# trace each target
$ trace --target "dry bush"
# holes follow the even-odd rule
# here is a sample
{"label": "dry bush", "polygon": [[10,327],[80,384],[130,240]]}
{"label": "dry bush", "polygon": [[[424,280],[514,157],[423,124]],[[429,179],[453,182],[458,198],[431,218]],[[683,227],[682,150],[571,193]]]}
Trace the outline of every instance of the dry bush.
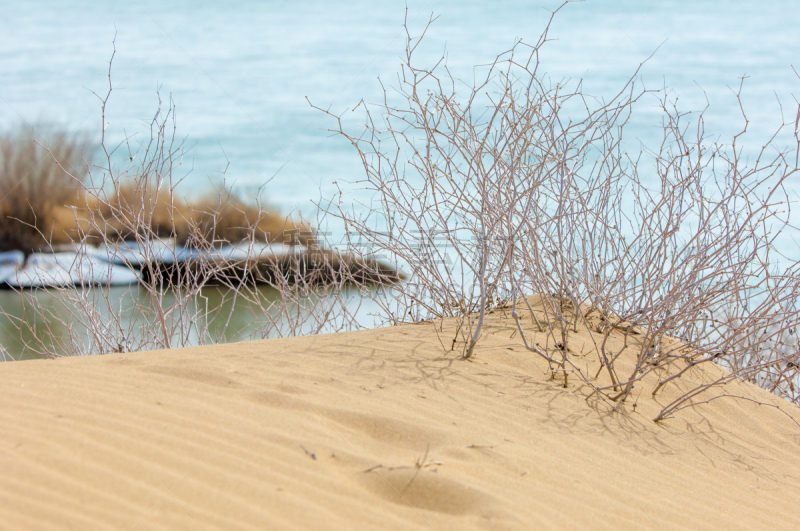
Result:
{"label": "dry bush", "polygon": [[41,247],[48,243],[67,243],[68,237],[61,228],[62,221],[75,217],[63,210],[65,205],[77,204],[81,199],[88,168],[85,158],[91,155],[90,145],[85,138],[73,136],[42,126],[38,135],[32,129],[21,127],[0,137],[0,251],[21,250],[28,252]]}
{"label": "dry bush", "polygon": [[114,186],[111,193],[87,191],[90,163],[87,158],[93,150],[85,139],[70,138],[68,134],[51,129],[44,129],[47,138],[37,137],[32,130],[21,129],[0,137],[0,251],[22,250],[26,253],[51,246],[74,243],[84,240],[99,242],[107,237],[121,241],[135,239],[130,228],[140,227],[146,217],[149,232],[160,238],[172,238],[181,246],[194,237],[215,244],[245,241],[252,231],[256,241],[310,245],[315,243],[313,232],[308,224],[298,223],[277,213],[265,211],[260,205],[249,205],[232,196],[230,189],[215,193],[191,203],[178,197],[174,189],[156,189],[142,177],[128,177]]}
{"label": "dry bush", "polygon": [[[72,234],[81,229],[87,236],[97,238],[106,237],[122,241],[135,239],[136,235],[132,230],[141,230],[146,223],[148,233],[161,238],[173,238],[178,245],[185,245],[192,239],[204,241],[209,244],[237,243],[252,238],[256,241],[268,243],[287,243],[309,245],[315,242],[313,231],[307,224],[293,222],[290,218],[266,210],[259,204],[249,205],[233,196],[230,190],[209,194],[205,197],[191,202],[177,197],[174,189],[166,188],[153,190],[155,186],[141,178],[133,178],[124,182],[110,194],[89,195],[81,208],[77,208],[65,231]],[[96,220],[94,230],[88,231],[89,220]]]}
{"label": "dry bush", "polygon": [[[351,142],[361,158],[365,173],[358,183],[378,198],[367,212],[333,207],[327,212],[345,222],[349,246],[390,257],[403,267],[410,277],[380,302],[391,323],[457,316],[461,321],[460,343],[463,357],[473,356],[486,311],[497,305],[510,305],[523,345],[549,363],[551,378],[574,379],[593,390],[593,396],[613,402],[624,401],[647,375],[660,375],[653,392],[678,383],[682,374],[703,363],[715,361],[731,371],[717,380],[685,391],[656,417],[657,421],[702,400],[702,394],[733,379],[747,379],[797,403],[800,310],[795,303],[800,278],[797,257],[781,255],[778,242],[789,241],[789,200],[783,185],[798,172],[800,106],[769,141],[748,152],[743,149],[748,122],[727,146],[706,140],[702,113],[688,118],[661,93],[638,88],[637,73],[609,99],[586,96],[580,84],[551,82],[539,73],[539,55],[548,38],[549,26],[533,46],[519,42],[477,73],[473,86],[452,77],[443,60],[429,67],[419,67],[414,55],[425,36],[413,37],[406,26],[407,47],[397,86],[384,87],[385,100],[376,108],[362,103],[365,129],[353,134],[346,132],[339,117],[321,108],[337,122],[333,131]],[[623,142],[625,126],[639,99],[656,97],[663,112],[663,142],[656,151],[626,152]],[[590,372],[578,365],[570,336],[581,326],[590,328],[601,372]],[[791,126],[796,145],[781,149],[775,138]],[[609,336],[624,333],[622,351],[608,348]],[[548,334],[544,345],[529,341],[530,330]],[[521,322],[519,305],[525,306],[531,322]],[[539,312],[529,305],[532,294],[538,295]]]}
{"label": "dry bush", "polygon": [[232,196],[230,191],[225,191],[212,198],[192,204],[190,216],[191,224],[204,240],[210,242],[233,242],[246,241],[252,237],[256,241],[270,243],[300,244],[311,247],[317,243],[312,228],[307,224],[294,222],[289,218],[276,213],[266,212],[260,204],[249,205]]}
{"label": "dry bush", "polygon": [[158,238],[173,238],[180,243],[186,242],[190,235],[191,209],[185,202],[177,198],[173,191],[168,189],[162,190],[141,178],[134,177],[113,187],[113,193],[109,194],[101,193],[89,196],[89,200],[85,206],[87,217],[98,220],[102,227],[98,227],[96,236],[106,236],[119,241],[131,241],[142,235],[135,232],[144,230],[146,235],[152,235]]}

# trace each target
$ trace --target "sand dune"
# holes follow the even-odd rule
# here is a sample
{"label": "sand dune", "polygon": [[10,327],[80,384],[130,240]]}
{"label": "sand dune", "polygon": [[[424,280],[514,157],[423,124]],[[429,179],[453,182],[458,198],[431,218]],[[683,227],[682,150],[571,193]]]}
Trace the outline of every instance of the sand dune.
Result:
{"label": "sand dune", "polygon": [[[5,529],[685,529],[790,529],[800,527],[800,428],[778,410],[742,400],[724,399],[694,408],[656,425],[651,419],[670,398],[669,392],[652,399],[645,388],[635,402],[616,407],[585,398],[586,389],[549,380],[541,363],[518,344],[511,319],[500,311],[492,315],[472,363],[442,349],[454,337],[450,322],[438,334],[431,323],[340,334],[130,354],[8,363],[0,366],[3,403],[0,413],[0,528]],[[738,383],[728,390],[774,404],[800,420],[800,410],[751,385]]]}

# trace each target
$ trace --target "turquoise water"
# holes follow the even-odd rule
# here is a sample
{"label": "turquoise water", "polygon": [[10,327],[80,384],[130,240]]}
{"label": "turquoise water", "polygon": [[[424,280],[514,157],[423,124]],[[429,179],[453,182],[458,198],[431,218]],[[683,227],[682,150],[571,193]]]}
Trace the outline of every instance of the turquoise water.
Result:
{"label": "turquoise water", "polygon": [[[410,29],[418,34],[432,13],[438,16],[421,51],[421,59],[431,61],[444,52],[454,73],[469,83],[474,65],[486,63],[518,39],[535,42],[557,2],[508,0],[469,3],[444,0],[389,2],[256,1],[218,2],[203,0],[109,2],[43,1],[6,2],[0,11],[0,129],[46,121],[99,136],[101,121],[97,97],[108,89],[107,68],[116,34],[116,51],[111,78],[115,88],[108,110],[107,131],[111,145],[132,134],[135,142],[147,138],[146,124],[157,108],[157,89],[177,105],[178,131],[192,148],[182,162],[187,191],[203,190],[218,181],[227,166],[227,181],[241,188],[265,185],[265,200],[282,209],[314,216],[312,201],[333,194],[332,182],[357,178],[361,171],[359,160],[348,144],[324,131],[334,123],[310,108],[306,99],[344,115],[355,129],[361,118],[348,111],[362,99],[374,103],[382,95],[376,78],[395,83],[404,45],[403,20],[407,3]],[[743,124],[730,88],[746,73],[745,98],[753,131],[767,134],[781,121],[775,95],[791,107],[800,82],[791,69],[800,48],[800,8],[789,0],[756,3],[751,1],[591,0],[567,5],[555,20],[543,58],[543,70],[554,79],[583,79],[587,94],[610,97],[642,61],[658,50],[641,72],[647,87],[668,86],[685,110],[698,110],[710,101],[706,126],[712,137],[729,135]],[[631,141],[656,139],[658,120],[654,101],[643,101],[628,133]]]}

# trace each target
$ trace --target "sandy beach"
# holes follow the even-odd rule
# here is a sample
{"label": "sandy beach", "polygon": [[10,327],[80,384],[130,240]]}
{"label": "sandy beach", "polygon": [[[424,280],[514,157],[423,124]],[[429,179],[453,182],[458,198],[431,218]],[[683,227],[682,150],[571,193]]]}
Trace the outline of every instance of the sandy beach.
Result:
{"label": "sandy beach", "polygon": [[[0,364],[3,405],[0,411],[0,529],[492,529],[791,529],[800,526],[800,427],[789,418],[800,419],[799,409],[752,385],[735,381],[725,391],[781,407],[782,411],[742,399],[725,398],[684,411],[658,424],[651,420],[679,392],[673,387],[653,398],[647,380],[628,402],[615,406],[587,397],[586,386],[549,379],[544,363],[522,347],[509,314],[500,310],[491,314],[473,361],[460,360],[457,352],[446,352],[454,335],[452,322],[428,323],[337,334],[170,350]],[[722,369],[708,365],[680,385],[715,376]],[[587,348],[576,357],[590,367],[596,358]]]}

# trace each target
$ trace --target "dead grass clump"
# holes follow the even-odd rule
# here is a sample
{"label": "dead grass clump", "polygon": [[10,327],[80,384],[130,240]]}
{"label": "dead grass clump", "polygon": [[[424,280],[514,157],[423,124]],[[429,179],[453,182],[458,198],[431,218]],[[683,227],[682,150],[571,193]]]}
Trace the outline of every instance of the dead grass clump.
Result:
{"label": "dead grass clump", "polygon": [[121,185],[108,197],[102,198],[87,192],[81,180],[86,176],[86,165],[80,167],[84,145],[69,141],[64,134],[57,135],[51,155],[41,146],[36,144],[32,134],[24,137],[10,135],[0,138],[0,251],[21,250],[27,253],[54,245],[81,242],[100,243],[107,238],[118,241],[135,239],[137,235],[147,237],[172,238],[180,245],[194,242],[209,245],[238,242],[250,239],[260,242],[313,245],[316,240],[311,227],[274,212],[264,211],[260,206],[248,205],[231,195],[229,191],[210,195],[192,204],[176,196],[173,190],[156,190],[136,183]]}
{"label": "dead grass clump", "polygon": [[45,133],[36,135],[32,129],[22,127],[0,137],[0,251],[21,250],[28,252],[42,247],[49,243],[68,243],[69,237],[61,227],[72,212],[64,212],[64,206],[78,204],[83,197],[84,181],[89,172],[85,157],[90,148],[85,138],[71,136],[67,133],[44,129]]}
{"label": "dead grass clump", "polygon": [[192,226],[203,242],[238,242],[248,240],[252,237],[254,241],[273,243],[299,244],[310,246],[316,243],[314,233],[308,225],[296,223],[289,218],[270,212],[265,212],[260,206],[248,205],[236,198],[230,196],[230,192],[222,192],[218,198],[209,197],[193,205],[190,213]]}
{"label": "dead grass clump", "polygon": [[21,250],[27,253],[51,246],[86,241],[97,244],[108,238],[115,240],[130,240],[138,236],[172,238],[181,246],[191,241],[211,245],[251,239],[262,242],[311,245],[317,242],[310,226],[295,222],[277,213],[265,211],[260,205],[250,205],[233,196],[230,190],[210,194],[192,204],[177,196],[174,189],[155,186],[144,177],[135,178],[125,183],[117,183],[110,194],[88,193],[86,183],[89,172],[88,156],[93,149],[84,137],[72,137],[66,132],[47,130],[37,135],[32,129],[21,128],[0,137],[0,251]]}
{"label": "dead grass clump", "polygon": [[88,236],[102,238],[107,237],[113,240],[134,240],[137,235],[146,237],[173,238],[177,241],[186,242],[191,232],[191,222],[190,207],[171,192],[145,185],[129,184],[115,186],[115,191],[108,196],[88,196],[82,211],[77,213],[77,220],[72,221],[81,224],[82,218],[92,221]]}
{"label": "dead grass clump", "polygon": [[[155,190],[147,184],[134,183],[120,186],[108,199],[93,198],[87,201],[83,211],[72,222],[73,227],[86,224],[86,219],[93,218],[94,233],[90,232],[89,237],[103,236],[119,240],[130,240],[143,231],[160,238],[173,238],[177,244],[184,245],[193,242],[209,245],[239,242],[252,239],[259,242],[272,243],[298,243],[307,245],[315,241],[312,229],[308,225],[295,223],[289,218],[274,212],[265,211],[260,205],[249,205],[231,195],[229,190],[210,194],[196,202],[190,203],[180,198],[170,189]],[[67,233],[71,227],[64,227]]]}

